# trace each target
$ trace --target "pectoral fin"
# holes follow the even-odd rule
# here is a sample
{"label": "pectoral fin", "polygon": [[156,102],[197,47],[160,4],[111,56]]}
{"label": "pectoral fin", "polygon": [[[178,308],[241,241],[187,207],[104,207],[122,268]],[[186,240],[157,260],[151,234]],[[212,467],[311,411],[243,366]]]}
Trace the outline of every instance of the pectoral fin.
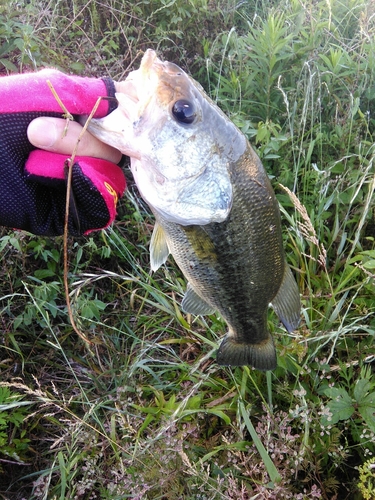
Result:
{"label": "pectoral fin", "polygon": [[288,332],[292,332],[298,325],[300,321],[300,308],[301,310],[300,297],[298,287],[293,275],[288,265],[285,262],[284,278],[276,296],[272,301],[272,306],[276,313]]}
{"label": "pectoral fin", "polygon": [[161,265],[165,263],[167,259],[170,252],[168,246],[165,236],[164,232],[160,225],[156,221],[154,228],[151,239],[150,246],[150,262],[152,271],[158,270]]}
{"label": "pectoral fin", "polygon": [[202,299],[193,289],[189,283],[188,283],[186,292],[182,301],[181,306],[184,312],[196,315],[206,315],[214,313],[215,309]]}

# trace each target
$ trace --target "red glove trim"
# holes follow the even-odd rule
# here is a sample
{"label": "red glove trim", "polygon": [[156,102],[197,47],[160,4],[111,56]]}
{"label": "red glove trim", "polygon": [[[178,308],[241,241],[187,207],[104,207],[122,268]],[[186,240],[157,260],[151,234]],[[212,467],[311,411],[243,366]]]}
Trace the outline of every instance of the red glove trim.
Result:
{"label": "red glove trim", "polygon": [[[107,96],[108,92],[104,81],[100,79],[79,77],[72,75],[67,75],[57,70],[51,69],[45,69],[38,72],[12,75],[0,79],[1,113],[16,113],[29,111],[64,113],[48,86],[47,80],[50,80],[59,97],[69,112],[74,115],[86,115],[90,114],[99,96]],[[107,115],[110,109],[108,100],[102,99],[94,117],[102,117]]]}

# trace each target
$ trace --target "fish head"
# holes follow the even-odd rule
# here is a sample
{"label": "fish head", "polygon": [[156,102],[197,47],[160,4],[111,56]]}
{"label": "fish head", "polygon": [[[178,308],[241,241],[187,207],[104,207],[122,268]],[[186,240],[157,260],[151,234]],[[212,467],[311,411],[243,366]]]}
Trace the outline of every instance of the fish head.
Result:
{"label": "fish head", "polygon": [[167,221],[184,225],[202,225],[214,222],[222,222],[227,218],[231,209],[233,195],[230,174],[230,163],[237,160],[246,149],[246,139],[205,93],[200,85],[175,64],[160,60],[154,51],[149,49],[144,54],[139,69],[131,72],[116,97],[118,101],[118,108],[104,118],[91,120],[89,127],[90,132],[104,142],[113,146],[131,158],[131,171],[142,196],[154,212],[164,217]]}

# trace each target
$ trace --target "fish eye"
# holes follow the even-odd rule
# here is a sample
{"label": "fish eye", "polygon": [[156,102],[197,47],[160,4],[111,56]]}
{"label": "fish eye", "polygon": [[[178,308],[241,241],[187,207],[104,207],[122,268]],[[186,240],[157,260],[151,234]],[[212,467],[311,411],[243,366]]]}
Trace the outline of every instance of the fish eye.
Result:
{"label": "fish eye", "polygon": [[195,107],[192,103],[185,99],[180,99],[174,103],[172,109],[172,113],[174,117],[178,122],[187,124],[191,124],[194,122],[196,115]]}

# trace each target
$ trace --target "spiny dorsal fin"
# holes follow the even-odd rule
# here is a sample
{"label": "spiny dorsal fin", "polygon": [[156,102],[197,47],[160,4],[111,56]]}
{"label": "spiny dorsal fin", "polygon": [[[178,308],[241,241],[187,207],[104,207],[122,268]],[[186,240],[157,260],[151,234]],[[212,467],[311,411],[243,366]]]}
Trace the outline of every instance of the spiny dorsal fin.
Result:
{"label": "spiny dorsal fin", "polygon": [[287,263],[285,265],[284,278],[276,296],[272,301],[272,306],[281,321],[290,334],[297,327],[300,321],[300,311],[301,309],[300,296],[297,284],[291,271]]}
{"label": "spiny dorsal fin", "polygon": [[215,309],[206,302],[193,290],[192,286],[188,283],[186,292],[182,301],[181,306],[184,312],[196,315],[206,315],[214,313]]}
{"label": "spiny dorsal fin", "polygon": [[150,262],[152,271],[156,271],[161,265],[165,263],[167,259],[170,252],[167,243],[164,232],[160,225],[156,221],[154,228],[151,239],[150,244]]}

